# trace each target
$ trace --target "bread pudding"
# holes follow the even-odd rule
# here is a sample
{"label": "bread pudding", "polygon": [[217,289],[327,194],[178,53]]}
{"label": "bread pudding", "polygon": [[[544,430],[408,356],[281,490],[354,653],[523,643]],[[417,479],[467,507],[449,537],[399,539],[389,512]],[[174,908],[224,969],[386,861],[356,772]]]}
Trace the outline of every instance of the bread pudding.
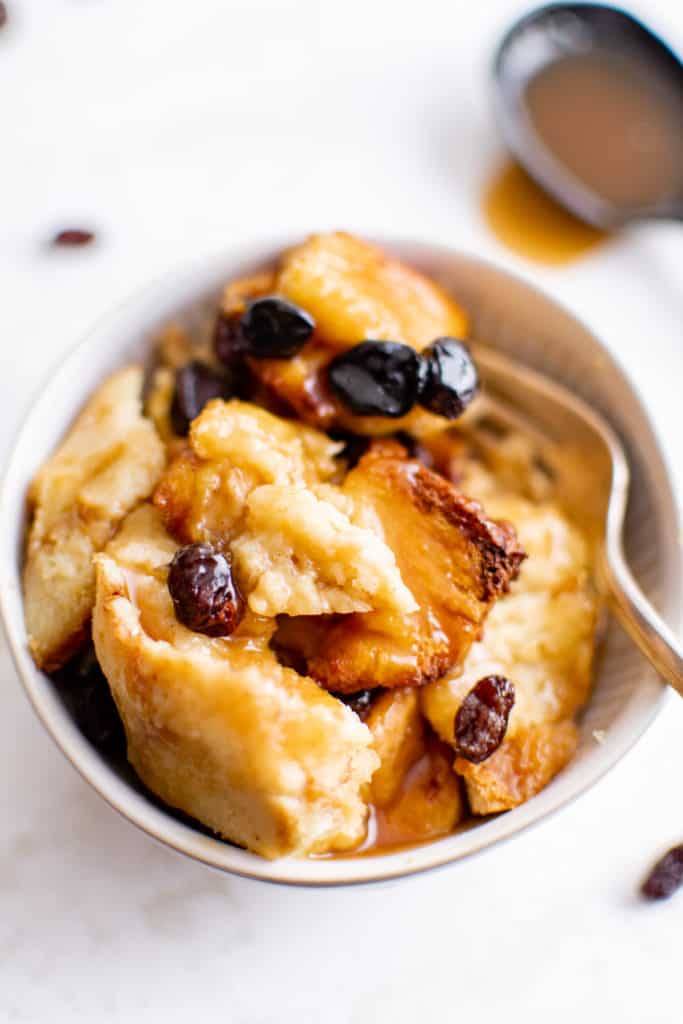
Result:
{"label": "bread pudding", "polygon": [[170,323],[157,339],[151,371],[127,366],[101,385],[30,487],[23,598],[30,647],[36,662],[68,696],[80,728],[110,757],[122,753],[152,795],[217,835],[265,857],[350,855],[439,839],[480,816],[513,808],[539,792],[570,760],[579,741],[575,717],[589,696],[600,604],[591,582],[591,544],[557,501],[550,479],[541,480],[525,438],[510,434],[492,447],[479,444],[468,407],[476,408],[479,379],[467,345],[468,313],[441,285],[356,237],[337,233],[314,236],[281,255],[278,265],[227,283],[210,324],[192,331]]}

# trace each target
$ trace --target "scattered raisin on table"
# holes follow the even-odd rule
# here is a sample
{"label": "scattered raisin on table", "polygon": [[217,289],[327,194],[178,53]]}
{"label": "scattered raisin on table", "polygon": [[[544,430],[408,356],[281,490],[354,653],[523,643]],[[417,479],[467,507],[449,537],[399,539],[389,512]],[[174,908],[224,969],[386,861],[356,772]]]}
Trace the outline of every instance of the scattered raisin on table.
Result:
{"label": "scattered raisin on table", "polygon": [[454,419],[460,416],[478,392],[479,384],[477,369],[466,345],[457,339],[444,337],[438,339],[422,351],[421,355],[426,362],[426,375],[419,399],[420,404],[428,410],[448,419]]}
{"label": "scattered raisin on table", "polygon": [[670,898],[683,884],[683,843],[668,851],[663,857],[658,860],[641,886],[641,893],[648,900],[661,900]]}
{"label": "scattered raisin on table", "polygon": [[86,245],[93,241],[95,237],[94,232],[82,229],[66,229],[57,233],[53,239],[53,244],[59,246],[69,246],[73,247]]}
{"label": "scattered raisin on table", "polygon": [[230,635],[240,623],[245,611],[244,600],[234,580],[230,562],[227,557],[207,544],[191,544],[178,550],[171,563],[168,578],[168,588],[172,598],[177,619],[188,628],[211,637],[222,637]]}
{"label": "scattered raisin on table", "polygon": [[228,371],[224,373],[217,372],[202,362],[195,360],[176,370],[175,389],[171,407],[171,420],[174,431],[182,437],[188,433],[190,423],[195,419],[210,400],[216,398],[231,398],[234,393],[234,378]]}
{"label": "scattered raisin on table", "polygon": [[415,404],[423,377],[423,364],[417,353],[409,346],[398,342],[366,340],[335,357],[328,367],[328,375],[331,387],[337,396],[355,415],[374,415],[397,418],[409,412]]}
{"label": "scattered raisin on table", "polygon": [[457,712],[454,725],[455,747],[457,755],[475,764],[481,763],[493,754],[499,747],[506,733],[509,716],[515,701],[515,691],[512,682],[505,677],[497,675],[491,675],[480,679],[469,692]]}
{"label": "scattered raisin on table", "polygon": [[246,344],[248,354],[256,358],[288,358],[298,353],[311,336],[315,328],[315,321],[306,311],[278,296],[269,296],[252,301],[240,320],[240,330]]}
{"label": "scattered raisin on table", "polygon": [[121,720],[107,681],[100,667],[93,646],[89,644],[54,675],[55,681],[80,730],[97,749],[106,754],[122,754],[125,750],[125,736]]}

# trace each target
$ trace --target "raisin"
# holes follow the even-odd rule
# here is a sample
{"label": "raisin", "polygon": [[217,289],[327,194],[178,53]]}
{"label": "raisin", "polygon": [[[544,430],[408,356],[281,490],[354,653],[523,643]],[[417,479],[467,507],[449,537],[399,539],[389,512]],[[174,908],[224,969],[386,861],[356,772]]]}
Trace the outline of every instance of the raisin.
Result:
{"label": "raisin", "polygon": [[348,694],[334,693],[332,694],[349,707],[363,720],[367,715],[378,692],[378,689],[366,689],[353,693]]}
{"label": "raisin", "polygon": [[422,363],[417,353],[409,345],[388,341],[365,340],[333,359],[328,368],[329,381],[335,394],[354,413],[360,415],[376,415],[394,418],[403,416],[412,409],[417,399],[422,377]]}
{"label": "raisin", "polygon": [[480,679],[469,692],[457,712],[454,725],[455,747],[457,755],[475,764],[481,763],[493,754],[499,747],[505,735],[509,716],[515,701],[515,693],[513,683],[503,676],[493,675]]}
{"label": "raisin", "polygon": [[106,678],[101,669],[93,646],[91,643],[55,674],[54,678],[79,729],[96,748],[107,755],[122,754],[125,750],[125,735],[120,717]]}
{"label": "raisin", "polygon": [[53,239],[53,244],[60,246],[72,246],[70,247],[82,246],[90,243],[94,240],[95,236],[92,231],[81,229],[66,229],[57,233]]}
{"label": "raisin", "polygon": [[175,389],[171,407],[171,420],[174,431],[181,436],[185,436],[188,432],[190,424],[210,400],[216,398],[231,398],[236,390],[233,375],[228,372],[220,373],[200,361],[195,360],[176,370]]}
{"label": "raisin", "polygon": [[670,898],[679,887],[683,886],[683,843],[668,851],[663,857],[658,860],[641,886],[641,892],[644,897],[650,900],[661,900]]}
{"label": "raisin", "polygon": [[0,2],[0,28],[4,27],[8,20],[8,14],[7,9],[5,3]]}
{"label": "raisin", "polygon": [[246,341],[241,329],[241,317],[235,314],[229,315],[220,312],[216,319],[213,336],[213,346],[214,354],[221,364],[231,369],[240,367],[246,351]]}
{"label": "raisin", "polygon": [[207,544],[192,544],[178,550],[171,563],[168,578],[168,588],[172,598],[177,619],[191,630],[213,637],[229,636],[236,628],[243,617],[245,610],[244,600],[233,578],[231,564],[227,557]]}
{"label": "raisin", "polygon": [[424,408],[448,419],[454,419],[460,416],[476,395],[479,387],[478,372],[468,349],[461,341],[453,338],[439,338],[421,352],[426,364],[425,380],[418,400]]}
{"label": "raisin", "polygon": [[309,314],[299,307],[277,296],[269,296],[251,302],[240,320],[240,330],[245,342],[249,355],[258,358],[288,358],[298,353],[311,336],[315,328],[315,322]]}

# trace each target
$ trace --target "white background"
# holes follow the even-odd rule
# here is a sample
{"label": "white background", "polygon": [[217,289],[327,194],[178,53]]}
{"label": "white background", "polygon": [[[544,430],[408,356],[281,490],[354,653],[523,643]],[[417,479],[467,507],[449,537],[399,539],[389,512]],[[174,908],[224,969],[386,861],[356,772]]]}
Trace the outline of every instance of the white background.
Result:
{"label": "white background", "polygon": [[[653,414],[681,494],[683,235],[679,225],[635,230],[572,267],[552,270],[525,263],[499,246],[482,223],[476,199],[499,149],[489,114],[487,71],[493,45],[520,5],[506,0],[338,0],[8,0],[11,22],[0,36],[0,395],[4,445],[12,431],[42,377],[100,313],[167,268],[241,239],[336,226],[441,241],[491,257],[534,280],[589,321],[625,366]],[[289,890],[219,876],[154,844],[109,810],[64,761],[40,729],[3,653],[0,682],[0,1022],[228,1022],[232,1024],[492,1021],[574,1023],[576,1019],[670,1024],[683,1018],[680,962],[683,898],[655,907],[638,903],[635,887],[652,858],[683,835],[683,705],[673,697],[645,739],[598,788],[537,829],[459,866],[389,886],[324,892]],[[678,0],[641,4],[640,11],[682,47],[683,13]],[[56,228],[94,226],[98,244],[81,252],[51,251],[44,245]]]}

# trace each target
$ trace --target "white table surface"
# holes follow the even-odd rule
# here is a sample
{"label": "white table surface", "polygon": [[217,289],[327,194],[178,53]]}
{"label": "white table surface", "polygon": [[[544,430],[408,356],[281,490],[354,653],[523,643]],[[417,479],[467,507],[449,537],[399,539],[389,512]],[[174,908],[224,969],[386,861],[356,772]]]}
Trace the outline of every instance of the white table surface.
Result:
{"label": "white table surface", "polygon": [[[384,0],[8,0],[11,21],[0,38],[2,172],[0,405],[5,446],[40,380],[97,315],[163,270],[241,238],[335,226],[439,240],[492,258],[537,282],[588,320],[630,372],[660,431],[680,494],[683,481],[681,438],[683,239],[679,226],[658,226],[631,233],[566,269],[544,269],[508,254],[486,231],[475,200],[498,149],[486,95],[487,62],[496,39],[520,5],[506,0],[421,0],[418,4]],[[37,723],[3,652],[0,739],[0,1022],[229,1022],[233,1024],[488,1021],[603,1020],[631,1024],[670,1024],[683,1018],[680,966],[683,900],[646,907],[635,898],[636,885],[653,856],[683,837],[683,704],[673,698],[637,748],[593,791],[540,827],[468,862],[392,886],[315,892],[278,888],[221,876],[157,846],[108,809],[58,753]],[[87,251],[48,251],[43,244],[58,227],[94,225],[99,242]],[[683,42],[681,4],[660,0],[639,7],[680,46]]]}

